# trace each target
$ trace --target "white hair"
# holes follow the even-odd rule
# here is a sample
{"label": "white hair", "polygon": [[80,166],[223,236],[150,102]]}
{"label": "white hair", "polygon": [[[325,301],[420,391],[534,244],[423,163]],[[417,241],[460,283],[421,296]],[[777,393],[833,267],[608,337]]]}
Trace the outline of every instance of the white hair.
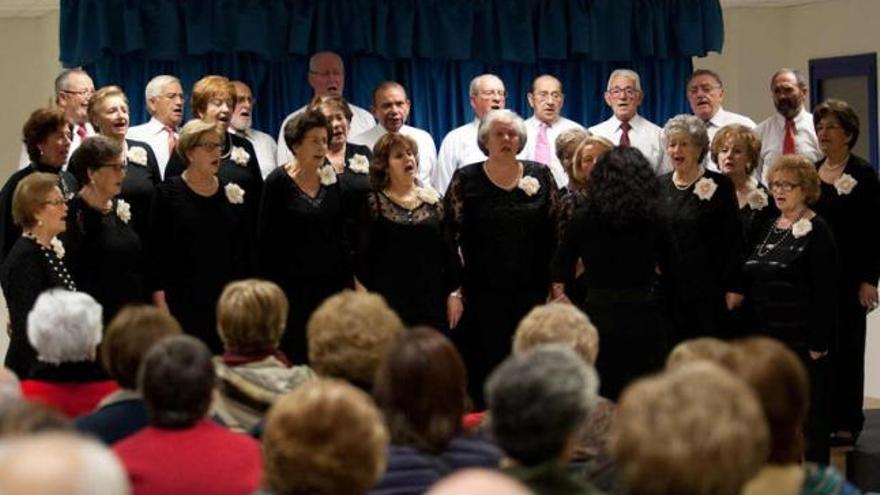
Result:
{"label": "white hair", "polygon": [[80,292],[72,292],[60,289],[50,289],[39,296],[28,316],[27,332],[29,341],[37,352],[40,361],[58,364],[65,362],[85,361],[94,359],[97,345],[101,342],[102,322],[102,307],[88,294]]}
{"label": "white hair", "polygon": [[484,81],[493,80],[501,84],[502,88],[504,88],[504,83],[497,75],[489,73],[485,73],[477,76],[472,79],[469,86],[469,96],[477,96]]}
{"label": "white hair", "polygon": [[527,130],[524,120],[514,111],[507,109],[497,109],[488,111],[481,120],[478,127],[477,142],[479,148],[483,153],[488,155],[488,149],[484,146],[488,139],[488,135],[492,127],[496,123],[501,122],[512,125],[519,135],[520,141],[520,145],[517,153],[521,152],[525,146],[527,138]]}
{"label": "white hair", "polygon": [[169,75],[158,75],[151,79],[146,86],[145,91],[145,99],[148,103],[151,98],[155,98],[161,96],[162,92],[164,91],[165,87],[172,83],[176,83],[180,84],[180,80],[176,77]]}
{"label": "white hair", "polygon": [[631,79],[635,85],[635,89],[641,92],[642,90],[639,74],[633,70],[627,69],[615,69],[611,74],[608,79],[607,87],[606,91],[611,91],[612,87],[612,81],[617,77],[625,77]]}

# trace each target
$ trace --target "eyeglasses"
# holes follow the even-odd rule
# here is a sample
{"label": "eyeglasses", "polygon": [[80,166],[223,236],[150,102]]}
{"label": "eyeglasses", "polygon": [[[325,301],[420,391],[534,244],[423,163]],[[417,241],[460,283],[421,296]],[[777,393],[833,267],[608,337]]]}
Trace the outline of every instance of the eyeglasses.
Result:
{"label": "eyeglasses", "polygon": [[639,90],[629,87],[623,88],[615,87],[608,91],[611,96],[615,98],[619,98],[624,95],[628,97],[633,97],[639,93]]}
{"label": "eyeglasses", "polygon": [[47,200],[42,203],[42,204],[46,205],[59,206],[66,204],[66,200],[63,198],[56,198],[58,199]]}
{"label": "eyeglasses", "polygon": [[779,189],[785,192],[791,192],[795,188],[800,187],[800,184],[787,181],[773,181],[768,184],[768,186],[771,191]]}
{"label": "eyeglasses", "polygon": [[843,127],[837,123],[833,123],[823,124],[820,123],[815,126],[815,132],[820,132],[824,130],[838,130],[843,129]]}
{"label": "eyeglasses", "polygon": [[499,90],[482,90],[478,92],[479,95],[485,97],[490,98],[496,96],[502,98],[506,96],[506,90]]}
{"label": "eyeglasses", "polygon": [[220,148],[221,148],[222,144],[218,142],[199,142],[201,143],[197,143],[194,147],[199,147],[204,149],[207,151],[214,151]]}
{"label": "eyeglasses", "polygon": [[343,72],[338,70],[316,71],[311,71],[310,69],[309,73],[316,76],[324,78],[335,77],[343,77]]}
{"label": "eyeglasses", "polygon": [[705,84],[702,85],[695,85],[688,88],[688,93],[693,95],[701,92],[704,93],[709,93],[716,89],[721,87],[717,85]]}
{"label": "eyeglasses", "polygon": [[76,95],[82,97],[89,97],[94,94],[95,90],[93,89],[84,89],[82,90],[75,91],[71,90],[62,90],[60,91],[64,93]]}
{"label": "eyeglasses", "polygon": [[119,172],[124,172],[126,171],[128,167],[127,163],[109,163],[111,164],[106,164],[101,167],[102,168],[111,168],[116,171]]}

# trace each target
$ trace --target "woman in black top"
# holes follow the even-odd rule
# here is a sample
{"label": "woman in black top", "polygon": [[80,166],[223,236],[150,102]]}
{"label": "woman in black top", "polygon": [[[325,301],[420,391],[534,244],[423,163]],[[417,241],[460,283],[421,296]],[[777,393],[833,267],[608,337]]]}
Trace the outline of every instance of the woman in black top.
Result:
{"label": "woman in black top", "polygon": [[557,299],[564,299],[565,281],[571,279],[578,259],[583,260],[585,293],[583,299],[573,301],[589,315],[599,331],[602,350],[595,365],[602,379],[600,395],[615,401],[623,388],[634,379],[662,367],[667,343],[661,317],[661,310],[654,293],[657,267],[661,260],[664,230],[659,215],[660,187],[651,166],[640,152],[633,148],[625,147],[613,149],[601,155],[592,171],[586,190],[584,206],[576,212],[565,233],[553,261],[552,276],[553,281],[552,296]]}
{"label": "woman in black top", "polygon": [[432,187],[417,184],[417,143],[409,137],[401,134],[388,133],[379,139],[374,147],[375,153],[370,171],[375,190],[369,194],[359,225],[359,237],[357,245],[357,280],[369,290],[381,294],[402,319],[407,326],[427,325],[442,331],[456,326],[462,310],[461,299],[450,295],[459,285],[460,259],[444,228],[444,211],[440,195]]}
{"label": "woman in black top", "polygon": [[731,180],[721,174],[706,170],[701,164],[708,150],[708,138],[703,122],[692,115],[679,115],[669,120],[664,129],[667,156],[675,170],[660,177],[662,197],[660,211],[667,230],[667,260],[661,278],[667,313],[667,320],[671,344],[699,336],[727,337],[733,334],[729,320],[729,312],[742,302],[740,282],[742,259],[742,235],[735,192]]}
{"label": "woman in black top", "polygon": [[454,174],[445,198],[446,219],[454,240],[459,247],[463,258],[462,293],[466,306],[460,328],[453,336],[468,366],[470,392],[477,406],[481,408],[483,383],[490,371],[510,353],[511,339],[519,320],[534,306],[547,300],[549,288],[549,264],[555,249],[559,202],[558,188],[548,168],[533,162],[520,161],[515,157],[525,145],[526,133],[524,122],[516,113],[508,110],[493,110],[482,119],[478,131],[478,144],[488,157],[487,161],[460,168]]}
{"label": "woman in black top", "polygon": [[763,227],[744,265],[744,282],[754,313],[753,332],[768,335],[782,341],[801,357],[811,374],[811,410],[807,428],[808,442],[806,459],[827,464],[829,455],[828,392],[827,355],[837,330],[838,254],[833,234],[827,223],[808,206],[819,199],[819,178],[812,163],[801,155],[784,155],[768,170],[769,187],[781,214]]}
{"label": "woman in black top", "polygon": [[58,175],[38,172],[29,175],[19,182],[13,195],[11,207],[13,220],[22,230],[22,235],[17,239],[0,267],[0,281],[9,311],[10,321],[10,341],[4,364],[20,377],[26,378],[36,361],[36,353],[29,343],[27,333],[27,318],[37,298],[43,291],[56,287],[76,290],[75,282],[66,269],[64,258],[64,247],[57,237],[66,228],[67,202],[58,185]]}
{"label": "woman in black top", "polygon": [[325,298],[344,289],[353,287],[351,246],[345,235],[344,211],[342,193],[336,172],[325,160],[331,130],[327,119],[319,111],[307,110],[285,125],[284,134],[286,143],[293,153],[291,161],[272,171],[267,178],[260,214],[258,233],[261,272],[264,277],[277,283],[285,292],[290,303],[287,325],[280,348],[294,363],[307,362],[306,323],[312,312]]}
{"label": "woman in black top", "polygon": [[223,349],[216,329],[216,301],[227,282],[251,276],[253,267],[253,229],[247,203],[254,201],[239,184],[216,177],[221,161],[220,151],[227,133],[215,124],[195,119],[185,124],[178,142],[177,152],[188,164],[182,175],[168,179],[157,187],[152,203],[150,233],[148,237],[151,285],[155,304],[167,307],[186,332],[203,340],[215,354]]}
{"label": "woman in black top", "polygon": [[832,346],[831,356],[835,378],[835,395],[833,401],[835,435],[842,444],[854,442],[864,423],[862,408],[864,392],[864,365],[866,330],[866,313],[876,308],[878,301],[877,281],[880,274],[880,235],[869,220],[880,214],[880,184],[874,167],[851,152],[859,136],[859,119],[848,103],[838,100],[828,100],[815,108],[813,117],[819,144],[827,157],[816,164],[821,181],[821,196],[813,209],[829,223],[835,236],[840,254],[841,276],[838,295],[840,325],[836,345]]}
{"label": "woman in black top", "polygon": [[122,149],[117,141],[103,136],[95,136],[85,140],[71,157],[68,168],[83,186],[75,197],[70,200],[66,235],[70,268],[79,288],[93,296],[103,306],[103,321],[108,323],[124,305],[131,303],[146,303],[151,300],[145,283],[146,266],[141,239],[133,228],[135,211],[130,204],[117,196],[124,186],[127,168]]}

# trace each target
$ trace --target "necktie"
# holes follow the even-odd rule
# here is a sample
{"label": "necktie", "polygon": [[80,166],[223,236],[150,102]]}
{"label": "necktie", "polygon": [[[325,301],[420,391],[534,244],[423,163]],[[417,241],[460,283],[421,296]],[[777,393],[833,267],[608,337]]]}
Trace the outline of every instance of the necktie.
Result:
{"label": "necktie", "polygon": [[176,132],[169,125],[164,128],[168,135],[167,138],[167,143],[169,152],[169,156],[173,154],[175,150],[177,143],[178,138]]}
{"label": "necktie", "polygon": [[546,123],[542,122],[539,125],[539,130],[537,136],[535,151],[535,161],[536,161],[545,165],[549,165],[551,161],[551,152],[547,132],[549,127]]}
{"label": "necktie", "polygon": [[795,138],[795,125],[793,119],[786,119],[784,133],[783,150],[783,154],[792,154],[796,153]]}
{"label": "necktie", "polygon": [[632,128],[628,122],[622,122],[620,126],[621,134],[619,142],[619,146],[623,146],[626,147],[631,145],[629,136],[628,131]]}
{"label": "necktie", "polygon": [[82,141],[86,138],[87,134],[87,130],[84,124],[79,124],[76,128],[76,133],[79,137],[81,142]]}

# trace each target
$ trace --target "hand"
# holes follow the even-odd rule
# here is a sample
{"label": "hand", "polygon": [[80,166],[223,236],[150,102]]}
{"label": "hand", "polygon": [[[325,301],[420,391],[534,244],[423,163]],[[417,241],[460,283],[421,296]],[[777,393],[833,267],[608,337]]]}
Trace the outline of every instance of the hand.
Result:
{"label": "hand", "polygon": [[167,304],[164,291],[154,291],[152,297],[154,306],[166,314],[170,314],[170,310]]}
{"label": "hand", "polygon": [[727,292],[725,295],[725,303],[728,310],[730,311],[738,307],[742,304],[744,297],[742,294],[731,292]]}
{"label": "hand", "polygon": [[368,292],[368,289],[356,278],[354,278],[354,290],[357,292]]}
{"label": "hand", "polygon": [[463,312],[463,301],[461,295],[449,295],[447,299],[447,317],[450,330],[456,328]]}
{"label": "hand", "polygon": [[823,351],[821,352],[817,351],[809,350],[809,354],[811,359],[815,361],[827,355],[829,351]]}
{"label": "hand", "polygon": [[878,291],[877,287],[868,283],[862,283],[859,289],[859,303],[869,311],[875,309],[878,305]]}

